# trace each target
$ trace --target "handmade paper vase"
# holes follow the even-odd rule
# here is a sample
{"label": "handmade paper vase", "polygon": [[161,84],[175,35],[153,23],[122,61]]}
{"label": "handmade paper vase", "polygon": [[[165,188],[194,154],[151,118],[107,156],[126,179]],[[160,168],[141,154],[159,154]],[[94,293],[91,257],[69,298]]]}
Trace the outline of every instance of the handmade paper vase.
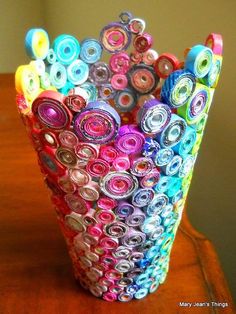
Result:
{"label": "handmade paper vase", "polygon": [[[101,31],[99,40],[90,38],[80,41],[71,35],[63,34],[50,43],[47,32],[42,29],[32,29],[26,34],[25,43],[27,53],[32,59],[29,64],[18,67],[15,78],[18,109],[37,153],[40,167],[46,183],[52,192],[52,202],[72,260],[75,276],[83,287],[96,296],[108,301],[140,299],[153,292],[164,282],[168,271],[170,254],[187,195],[194,166],[222,65],[222,36],[213,33],[208,36],[204,45],[198,44],[184,51],[184,61],[179,61],[173,54],[167,53],[158,54],[153,48],[153,38],[145,29],[145,22],[124,11],[119,17],[119,21],[108,24]],[[109,63],[101,61],[104,53],[109,54]]]}

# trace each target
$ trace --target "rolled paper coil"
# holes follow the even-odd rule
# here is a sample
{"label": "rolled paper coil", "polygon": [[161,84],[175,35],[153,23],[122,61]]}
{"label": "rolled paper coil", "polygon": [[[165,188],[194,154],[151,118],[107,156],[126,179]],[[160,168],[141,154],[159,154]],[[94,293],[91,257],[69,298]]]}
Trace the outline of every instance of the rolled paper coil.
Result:
{"label": "rolled paper coil", "polygon": [[189,125],[196,124],[201,119],[203,114],[208,111],[210,104],[211,103],[214,91],[206,86],[201,84],[197,84],[195,90],[193,94],[184,106],[180,107],[177,111],[180,116],[184,118]]}
{"label": "rolled paper coil", "polygon": [[188,53],[186,57],[185,66],[186,69],[193,73],[196,77],[197,78],[201,78],[207,75],[212,65],[213,53],[211,49],[205,46],[201,45],[197,45],[193,47],[192,47]]}
{"label": "rolled paper coil", "polygon": [[63,35],[60,35],[54,40],[53,45],[53,49],[55,52],[57,59],[61,64],[68,65],[70,64],[78,58],[80,51],[80,45],[78,41],[75,37],[65,34],[61,34]]}
{"label": "rolled paper coil", "polygon": [[116,137],[120,123],[120,118],[116,111],[110,106],[101,100],[100,102],[92,102],[76,116],[74,120],[74,128],[76,133],[82,140],[95,143],[95,144],[106,143],[110,142]]}
{"label": "rolled paper coil", "polygon": [[40,28],[36,28],[28,31],[25,38],[25,43],[26,51],[29,56],[30,57],[34,59],[41,59],[41,60],[45,59],[48,53],[50,44],[48,35],[46,31]]}
{"label": "rolled paper coil", "polygon": [[81,42],[81,46],[80,55],[81,60],[89,64],[91,64],[96,62],[100,60],[102,53],[102,47],[99,41],[95,39],[85,39],[85,40]]}
{"label": "rolled paper coil", "polygon": [[177,108],[180,107],[185,104],[187,100],[191,97],[195,88],[196,83],[196,79],[194,75],[190,72],[186,70],[178,70],[173,72],[167,77],[167,78],[164,83],[161,90],[161,100],[168,105],[173,108]]}

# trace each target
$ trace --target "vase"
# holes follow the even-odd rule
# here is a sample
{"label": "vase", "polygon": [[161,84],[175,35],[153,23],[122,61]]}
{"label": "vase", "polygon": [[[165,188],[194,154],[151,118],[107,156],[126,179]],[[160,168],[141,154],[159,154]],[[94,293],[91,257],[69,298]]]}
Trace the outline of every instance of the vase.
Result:
{"label": "vase", "polygon": [[[26,51],[31,59],[30,63],[18,67],[15,77],[18,110],[37,154],[40,167],[47,185],[52,193],[51,199],[57,215],[57,219],[67,244],[74,270],[75,278],[94,295],[108,301],[127,301],[144,298],[148,293],[153,293],[165,280],[168,271],[171,250],[181,218],[193,171],[222,64],[222,35],[211,33],[204,44],[199,44],[185,50],[183,62],[171,53],[158,54],[153,48],[153,38],[145,29],[145,22],[127,12],[121,12],[119,21],[108,24],[101,31],[99,40],[88,38],[80,42],[73,35],[61,34],[50,44],[47,32],[40,28],[29,30],[25,38]],[[104,53],[109,53],[109,63],[104,62],[100,59]]]}

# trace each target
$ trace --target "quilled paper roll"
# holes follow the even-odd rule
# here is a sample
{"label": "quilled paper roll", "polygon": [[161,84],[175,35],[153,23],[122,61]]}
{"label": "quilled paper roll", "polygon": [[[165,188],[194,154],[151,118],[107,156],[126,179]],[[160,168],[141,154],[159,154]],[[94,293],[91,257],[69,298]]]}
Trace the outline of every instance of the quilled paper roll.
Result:
{"label": "quilled paper roll", "polygon": [[99,196],[100,187],[99,186],[96,182],[91,181],[89,184],[82,186],[78,189],[78,192],[80,196],[84,199],[88,201],[94,201],[98,200]]}
{"label": "quilled paper roll", "polygon": [[52,132],[48,130],[41,130],[40,134],[40,138],[43,144],[46,145],[50,146],[54,148],[57,148],[59,144],[58,143],[57,135]]}
{"label": "quilled paper roll", "polygon": [[97,159],[89,161],[87,165],[86,164],[86,169],[89,174],[93,177],[95,177],[99,178],[105,175],[109,172],[110,168],[110,166],[108,162],[102,159]]}
{"label": "quilled paper roll", "polygon": [[108,83],[110,79],[111,75],[110,70],[108,66],[105,62],[97,62],[93,64],[92,64],[89,71],[89,78],[91,82],[97,85],[100,85]]}
{"label": "quilled paper roll", "polygon": [[59,36],[54,40],[53,44],[53,48],[55,52],[57,59],[61,64],[68,65],[70,64],[78,58],[80,51],[80,45],[77,39],[74,37],[70,35],[63,34]]}
{"label": "quilled paper roll", "polygon": [[115,147],[120,151],[126,154],[138,153],[141,152],[145,139],[144,135],[139,131],[136,125],[125,125],[121,127],[120,127],[118,136],[117,137],[115,143]]}
{"label": "quilled paper roll", "polygon": [[75,116],[74,121],[74,128],[76,133],[79,137],[82,140],[95,143],[95,144],[106,143],[110,142],[116,137],[118,129],[120,125],[120,118],[117,112],[110,106],[106,103],[102,101],[98,101],[96,102],[92,102],[88,104],[86,108],[82,110],[79,114]]}
{"label": "quilled paper roll", "polygon": [[80,59],[89,64],[91,64],[96,62],[100,60],[102,52],[102,47],[99,41],[95,39],[92,39],[88,38],[81,42]]}
{"label": "quilled paper roll", "polygon": [[116,259],[114,257],[107,254],[108,255],[104,255],[101,257],[101,261],[105,264],[110,266],[114,266],[116,262]]}
{"label": "quilled paper roll", "polygon": [[200,79],[200,82],[209,87],[216,88],[219,78],[221,72],[222,62],[222,58],[221,56],[213,55],[212,65],[207,75]]}
{"label": "quilled paper roll", "polygon": [[50,48],[47,53],[45,61],[47,64],[51,65],[57,61],[57,57],[55,51],[51,48]]}
{"label": "quilled paper roll", "polygon": [[113,98],[116,92],[113,87],[112,87],[110,83],[106,83],[108,84],[104,84],[100,86],[99,87],[99,97],[103,99],[104,100],[108,100]]}
{"label": "quilled paper roll", "polygon": [[119,16],[121,23],[128,24],[133,17],[132,13],[131,13],[127,11],[123,11],[125,12],[121,12]]}
{"label": "quilled paper roll", "polygon": [[192,149],[196,141],[196,131],[192,128],[188,126],[182,139],[175,147],[174,145],[172,149],[182,157],[185,158],[185,157]]}
{"label": "quilled paper roll", "polygon": [[146,212],[148,216],[153,217],[151,216],[159,215],[162,211],[167,205],[169,200],[168,201],[168,197],[164,194],[161,193],[157,194],[156,194],[154,198],[150,204],[149,203],[145,211]]}
{"label": "quilled paper roll", "polygon": [[137,99],[136,95],[131,89],[127,88],[120,91],[116,92],[114,99],[116,108],[122,112],[128,112],[132,110],[135,107]]}
{"label": "quilled paper roll", "polygon": [[185,66],[185,68],[194,74],[197,78],[201,78],[207,75],[212,65],[212,63],[213,53],[211,49],[202,45],[197,45],[193,47],[192,47],[188,53],[186,57]]}
{"label": "quilled paper roll", "polygon": [[110,57],[109,64],[111,69],[114,73],[125,74],[128,72],[130,65],[130,58],[128,54],[124,52],[121,52],[114,54]]}
{"label": "quilled paper roll", "polygon": [[145,242],[146,238],[146,235],[142,232],[134,230],[136,229],[130,228],[126,235],[121,239],[122,244],[130,248],[134,248],[139,246],[140,245]]}
{"label": "quilled paper roll", "polygon": [[160,173],[157,169],[153,169],[150,173],[146,174],[142,179],[141,177],[140,183],[141,187],[146,188],[151,188],[157,184],[160,178]]}
{"label": "quilled paper roll", "polygon": [[186,70],[178,70],[173,72],[167,77],[167,78],[164,83],[161,90],[161,100],[168,105],[173,108],[176,108],[181,106],[185,104],[192,94],[195,88],[196,82],[194,75],[190,72]]}
{"label": "quilled paper roll", "polygon": [[220,34],[212,33],[207,37],[205,44],[208,47],[212,50],[215,55],[217,55],[221,56],[223,51],[223,40],[221,35]]}
{"label": "quilled paper roll", "polygon": [[129,203],[124,201],[120,201],[118,204],[118,205],[115,210],[116,215],[120,218],[125,218],[133,214],[134,210],[135,210],[134,206]]}
{"label": "quilled paper roll", "polygon": [[97,203],[99,207],[99,208],[107,210],[111,210],[115,208],[117,205],[117,201],[111,198],[104,196],[103,196],[98,199]]}
{"label": "quilled paper roll", "polygon": [[51,83],[58,89],[62,88],[66,83],[67,79],[67,75],[66,68],[61,63],[57,62],[56,62],[52,64],[48,69]]}
{"label": "quilled paper roll", "polygon": [[125,171],[129,169],[130,167],[130,161],[128,155],[124,154],[119,154],[114,160],[112,164],[112,165],[116,171]]}
{"label": "quilled paper roll", "polygon": [[99,145],[97,145],[89,143],[79,142],[77,146],[75,148],[75,152],[77,156],[81,159],[86,161],[97,158],[99,153]]}
{"label": "quilled paper roll", "polygon": [[70,148],[74,148],[78,143],[78,139],[76,135],[72,131],[66,130],[59,133],[59,138],[60,142],[62,145],[63,146],[69,147]]}
{"label": "quilled paper roll", "polygon": [[59,177],[58,180],[58,184],[61,189],[66,193],[71,193],[75,192],[76,188],[76,185],[72,182],[71,181],[69,177],[70,176],[66,176],[62,177]]}
{"label": "quilled paper roll", "polygon": [[[174,204],[183,198],[184,192],[181,190],[180,190],[174,194],[171,198],[171,203]],[[173,221],[171,219],[170,223],[165,222],[167,223],[163,225],[167,226],[165,225],[167,224],[170,229],[171,227],[175,222],[175,218]]]}
{"label": "quilled paper roll", "polygon": [[135,208],[134,212],[126,218],[125,222],[128,226],[132,227],[136,227],[140,226],[143,223],[145,219],[145,215],[140,209],[136,208]]}
{"label": "quilled paper roll", "polygon": [[100,150],[100,157],[110,163],[111,163],[117,158],[118,154],[117,150],[112,146],[106,145],[108,146],[102,146]]}
{"label": "quilled paper roll", "polygon": [[128,80],[126,76],[122,74],[114,74],[111,78],[111,84],[113,88],[113,89],[118,90],[122,90],[127,87],[128,83]]}
{"label": "quilled paper roll", "polygon": [[140,126],[142,130],[146,133],[151,134],[155,134],[161,132],[167,125],[170,121],[171,117],[171,112],[169,107],[155,99],[151,99],[151,100],[146,101],[140,113]]}
{"label": "quilled paper roll", "polygon": [[145,140],[145,142],[143,148],[143,154],[145,157],[149,157],[154,158],[157,154],[160,149],[160,146],[158,142],[151,138],[147,137]]}
{"label": "quilled paper roll", "polygon": [[67,72],[68,80],[75,85],[79,85],[83,84],[87,80],[89,73],[89,68],[87,64],[83,61],[79,59],[78,59],[70,63],[70,64],[67,68]]}
{"label": "quilled paper roll", "polygon": [[15,75],[15,84],[17,92],[24,95],[26,99],[27,100],[31,102],[38,95],[40,91],[40,83],[39,78],[36,72],[32,66],[28,65],[23,65],[18,67],[16,72]]}
{"label": "quilled paper roll", "polygon": [[145,53],[144,51],[143,58],[143,62],[147,65],[153,65],[158,58],[158,52],[153,49],[148,49]]}
{"label": "quilled paper roll", "polygon": [[208,114],[204,113],[202,113],[201,116],[196,124],[193,124],[190,126],[196,130],[196,132],[202,133],[203,132],[208,118]]}
{"label": "quilled paper roll", "polygon": [[53,151],[49,147],[45,147],[44,150],[39,152],[39,157],[40,163],[46,173],[48,173],[53,176],[57,176],[56,175],[60,176],[64,174],[65,172],[65,168],[58,162],[55,159]]}
{"label": "quilled paper roll", "polygon": [[[158,226],[149,234],[149,238],[151,241],[155,241],[159,239],[161,237],[165,230],[163,226],[161,225],[159,226]],[[158,253],[155,257],[157,259],[159,255]]]}
{"label": "quilled paper roll", "polygon": [[161,223],[161,219],[160,216],[156,215],[154,216],[156,217],[147,217],[144,222],[141,226],[140,228],[145,234],[149,234],[153,232],[155,229],[159,227]]}
{"label": "quilled paper roll", "polygon": [[81,216],[75,213],[71,213],[71,214],[65,216],[65,222],[68,227],[74,231],[78,232],[82,232],[86,229],[85,228],[81,221]]}
{"label": "quilled paper roll", "polygon": [[177,155],[175,155],[168,164],[162,167],[163,172],[168,176],[172,176],[176,174],[179,170],[182,164],[182,160],[181,156]]}
{"label": "quilled paper roll", "polygon": [[98,222],[101,222],[103,225],[111,223],[116,220],[116,218],[113,212],[105,210],[100,210],[96,212],[95,216]]}
{"label": "quilled paper roll", "polygon": [[145,94],[153,92],[157,86],[158,82],[159,82],[159,78],[155,73],[152,67],[151,66],[143,65],[135,65],[129,70],[128,75],[128,77],[130,85],[138,92],[141,94]]}
{"label": "quilled paper roll", "polygon": [[73,212],[75,212],[78,214],[84,215],[85,214],[88,212],[90,204],[84,200],[78,195],[77,194],[73,194],[69,193],[70,194],[66,194],[65,197],[64,197],[67,204]]}
{"label": "quilled paper roll", "polygon": [[119,52],[123,50],[126,50],[130,44],[131,40],[131,34],[125,26],[120,23],[111,23],[103,28],[100,35],[100,40],[102,45],[104,49],[111,53],[114,53]]}
{"label": "quilled paper roll", "polygon": [[133,44],[135,48],[138,52],[143,53],[145,52],[152,47],[153,41],[153,39],[151,35],[147,33],[143,33],[138,35],[137,35],[134,40]]}
{"label": "quilled paper roll", "polygon": [[64,104],[64,95],[54,91],[44,91],[35,99],[32,105],[32,111],[34,114],[42,124],[53,129],[61,129],[69,125],[71,120],[70,115],[67,109]]}
{"label": "quilled paper roll", "polygon": [[179,143],[183,137],[185,133],[187,125],[186,124],[185,120],[179,117],[178,115],[172,114],[171,119],[169,123],[161,133],[157,135],[157,138],[162,147],[171,147]]}
{"label": "quilled paper roll", "polygon": [[[138,262],[142,260],[144,257],[144,253],[142,252],[135,251],[130,255],[129,260],[130,260],[134,262]],[[131,279],[132,281],[132,278],[128,278]]]}
{"label": "quilled paper roll", "polygon": [[145,297],[148,293],[148,289],[146,288],[140,288],[134,295],[135,298],[137,299],[141,299]]}
{"label": "quilled paper roll", "polygon": [[129,22],[129,27],[130,31],[134,34],[140,34],[144,32],[146,25],[145,21],[139,18],[132,18]]}
{"label": "quilled paper roll", "polygon": [[124,260],[119,260],[115,266],[115,269],[118,271],[124,273],[122,272],[127,272],[134,268],[134,263],[130,261]]}
{"label": "quilled paper roll", "polygon": [[83,186],[88,184],[90,180],[91,179],[89,174],[83,169],[79,168],[72,168],[74,169],[69,169],[69,176],[72,182],[76,183],[77,186]]}
{"label": "quilled paper roll", "polygon": [[206,112],[212,99],[214,91],[211,89],[201,84],[197,84],[195,90],[193,94],[183,107],[178,108],[177,113],[186,120],[186,122],[190,125],[197,123],[201,118],[203,113]]}
{"label": "quilled paper roll", "polygon": [[140,64],[142,62],[143,56],[142,54],[136,51],[132,51],[130,54],[130,59],[132,67],[134,64]]}
{"label": "quilled paper roll", "polygon": [[154,65],[154,67],[155,71],[160,78],[165,79],[169,76],[172,72],[177,70],[179,65],[179,61],[173,54],[167,53],[162,53],[157,59]]}
{"label": "quilled paper roll", "polygon": [[101,179],[100,184],[102,192],[106,195],[110,197],[118,200],[127,198],[132,195],[137,188],[138,186],[138,182],[136,178],[127,172],[121,171],[123,172],[110,172],[105,176]]}
{"label": "quilled paper roll", "polygon": [[56,150],[56,158],[57,158],[59,162],[68,167],[72,167],[76,166],[77,162],[77,160],[76,156],[74,152],[68,148],[63,148],[61,147]]}
{"label": "quilled paper roll", "polygon": [[35,60],[33,60],[28,64],[31,66],[32,66],[37,74],[37,75],[42,76],[45,72],[45,64],[43,60],[39,59]]}
{"label": "quilled paper roll", "polygon": [[89,96],[87,92],[83,89],[80,87],[74,87],[76,88],[72,88],[68,93],[68,95],[65,99],[65,103],[68,107],[71,110],[75,112],[79,112],[86,106]]}
{"label": "quilled paper roll", "polygon": [[155,164],[158,166],[163,166],[168,164],[172,159],[174,155],[174,151],[170,148],[163,148],[159,150],[155,156]]}
{"label": "quilled paper roll", "polygon": [[[96,213],[94,209],[90,208],[86,214],[84,215],[82,219],[85,226],[96,225],[98,223],[96,219],[95,218],[95,213]],[[90,245],[94,245],[98,244],[97,238],[94,239],[96,240],[91,239],[91,238],[88,234],[84,234],[86,235],[83,235],[84,241]]]}
{"label": "quilled paper roll", "polygon": [[147,157],[137,157],[131,159],[131,165],[130,172],[134,175],[140,177],[142,177],[146,175],[150,172],[152,171],[154,165],[152,159]]}
{"label": "quilled paper roll", "polygon": [[179,174],[178,174],[180,178],[182,178],[188,175],[192,169],[194,165],[195,161],[195,158],[191,155],[186,155],[184,159],[182,164],[179,170]]}
{"label": "quilled paper roll", "polygon": [[28,31],[25,38],[25,45],[26,51],[29,56],[30,57],[34,59],[44,59],[47,55],[49,48],[49,39],[48,35],[46,31],[40,28],[35,28]]}
{"label": "quilled paper roll", "polygon": [[169,217],[169,215],[173,212],[174,208],[172,204],[167,204],[163,209],[161,213],[161,217],[166,218],[164,217]]}
{"label": "quilled paper roll", "polygon": [[133,193],[132,199],[132,203],[134,206],[141,207],[147,206],[153,199],[155,194],[153,190],[154,189],[144,188],[143,189],[139,189]]}

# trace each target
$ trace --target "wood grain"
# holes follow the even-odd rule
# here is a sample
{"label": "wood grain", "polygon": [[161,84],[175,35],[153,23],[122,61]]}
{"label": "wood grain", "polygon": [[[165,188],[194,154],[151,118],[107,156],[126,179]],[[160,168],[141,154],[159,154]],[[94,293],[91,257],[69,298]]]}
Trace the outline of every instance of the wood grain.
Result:
{"label": "wood grain", "polygon": [[[175,242],[171,257],[170,270],[166,282],[153,294],[141,300],[128,303],[108,303],[94,297],[79,287],[73,277],[72,269],[63,239],[56,223],[55,216],[49,201],[49,193],[44,185],[37,164],[35,156],[17,112],[15,104],[15,96],[13,75],[0,75],[0,94],[1,98],[0,113],[0,141],[1,145],[0,156],[1,173],[0,194],[1,198],[0,227],[0,313],[7,314],[61,314],[74,313],[85,314],[98,313],[153,314],[159,313],[163,314],[194,313],[204,314],[213,313],[235,313],[232,299],[223,273],[213,246],[205,237],[193,229],[185,214]],[[210,302],[212,301],[228,303],[228,307],[198,307],[186,308],[178,306],[180,302]]]}

